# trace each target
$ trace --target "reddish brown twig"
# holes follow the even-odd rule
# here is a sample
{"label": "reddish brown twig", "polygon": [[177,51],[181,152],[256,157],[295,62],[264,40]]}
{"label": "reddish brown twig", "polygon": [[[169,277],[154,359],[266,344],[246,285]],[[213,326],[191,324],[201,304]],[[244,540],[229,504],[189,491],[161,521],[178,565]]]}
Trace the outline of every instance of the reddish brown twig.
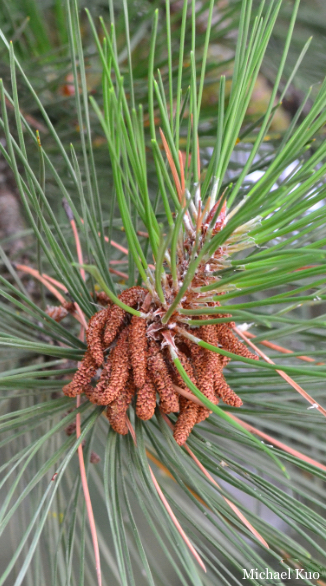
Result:
{"label": "reddish brown twig", "polygon": [[122,278],[127,280],[129,276],[128,275],[128,274],[118,270],[114,269],[110,267],[109,268],[110,273],[114,274]]}
{"label": "reddish brown twig", "polygon": [[[90,526],[94,552],[96,573],[98,586],[102,586],[101,568],[100,557],[97,533],[94,516],[89,490],[85,466],[83,454],[83,445],[79,443],[78,450],[78,455],[80,472],[84,495],[87,512]],[[83,265],[83,257],[78,234],[77,229],[74,232],[76,244],[78,260],[81,265]],[[76,413],[76,435],[78,439],[81,434],[81,422],[80,413]],[[83,341],[85,334],[85,329],[81,325],[79,337]],[[80,396],[77,394],[76,401],[76,407],[78,408],[80,404]],[[81,266],[80,270],[82,278],[85,280],[85,273]]]}
{"label": "reddish brown twig", "polygon": [[[51,278],[44,274],[40,275],[40,273],[35,269],[26,265],[16,264],[16,268],[26,273],[31,274],[35,278],[42,282],[45,287],[59,300],[63,306],[66,302],[65,298],[60,294],[56,287],[55,287],[50,283],[56,280]],[[87,324],[83,313],[77,303],[75,303],[76,309],[77,314],[72,314],[86,329]],[[67,293],[67,289],[60,283],[60,288]],[[56,281],[57,287],[59,286],[59,282]]]}
{"label": "reddish brown twig", "polygon": [[[90,526],[93,545],[94,551],[97,580],[98,586],[102,586],[101,568],[99,548],[96,528],[93,510],[89,491],[85,466],[83,454],[83,448],[81,444],[79,444],[78,449],[78,455],[80,472],[86,506]],[[76,415],[76,434],[78,440],[81,434],[81,428],[80,415],[78,412]],[[78,408],[80,404],[80,396],[77,396],[76,403],[76,407]]]}

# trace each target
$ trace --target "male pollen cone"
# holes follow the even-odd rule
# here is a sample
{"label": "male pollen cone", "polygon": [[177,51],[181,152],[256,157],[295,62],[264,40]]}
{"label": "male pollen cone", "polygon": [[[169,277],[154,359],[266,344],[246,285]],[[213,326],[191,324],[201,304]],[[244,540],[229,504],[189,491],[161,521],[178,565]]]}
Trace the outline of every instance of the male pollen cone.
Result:
{"label": "male pollen cone", "polygon": [[126,435],[128,433],[128,429],[126,419],[126,413],[135,392],[135,386],[131,377],[130,376],[123,389],[113,402],[108,406],[106,411],[106,415],[113,429],[118,433],[122,435]]}
{"label": "male pollen cone", "polygon": [[[217,404],[218,402],[214,390],[214,381],[213,374],[219,362],[218,354],[210,351],[206,351],[204,361],[203,368],[198,367],[199,371],[198,376],[198,380],[199,388],[203,393],[212,403]],[[213,345],[217,345],[217,337],[215,333],[214,326],[210,325],[205,325],[200,327],[203,341],[204,341]],[[198,365],[198,358],[196,358],[197,363]]]}
{"label": "male pollen cone", "polygon": [[56,306],[51,306],[47,305],[46,310],[47,315],[48,315],[58,323],[68,315],[68,310],[64,307],[62,305]]}
{"label": "male pollen cone", "polygon": [[139,418],[143,420],[147,420],[151,419],[154,414],[156,406],[156,389],[153,381],[149,371],[147,369],[146,375],[146,379],[143,387],[137,390],[136,414]]}
{"label": "male pollen cone", "polygon": [[248,358],[255,360],[260,359],[257,355],[252,353],[233,333],[227,325],[222,323],[216,325],[216,331],[218,339],[219,344],[223,347],[223,349],[243,357]]}
{"label": "male pollen cone", "polygon": [[[114,305],[111,310],[110,317],[109,321],[107,322],[104,334],[104,345],[107,347],[112,343],[116,336],[119,330],[122,326],[127,313],[118,305]],[[136,286],[131,288],[124,291],[118,296],[119,300],[130,307],[134,307],[143,301],[146,294],[147,290],[138,286]]]}
{"label": "male pollen cone", "polygon": [[177,421],[176,421],[173,434],[174,438],[179,445],[183,445],[188,438],[193,428],[197,421],[197,418],[199,406],[193,402],[186,398],[181,396],[180,399],[180,410]]}
{"label": "male pollen cone", "polygon": [[117,397],[123,390],[127,382],[129,375],[130,364],[129,353],[129,343],[128,339],[129,329],[127,326],[122,332],[119,337],[116,345],[112,352],[112,368],[108,386],[103,389],[103,393],[101,397],[101,404],[107,405],[117,398]]}
{"label": "male pollen cone", "polygon": [[146,331],[147,325],[145,319],[136,316],[132,316],[130,327],[129,341],[131,361],[133,372],[133,376],[136,387],[140,389],[144,386],[147,374],[147,354],[148,356]]}
{"label": "male pollen cone", "polygon": [[75,302],[65,301],[62,305],[62,307],[70,313],[74,313],[76,311],[76,307]]}
{"label": "male pollen cone", "polygon": [[123,324],[126,313],[121,307],[115,305],[111,310],[110,319],[107,323],[105,329],[103,340],[106,348],[112,343],[116,336],[119,330]]}
{"label": "male pollen cone", "polygon": [[98,405],[106,405],[106,390],[109,385],[111,375],[112,367],[112,353],[108,358],[103,368],[99,379],[95,388],[92,389],[92,393],[89,399],[94,403]]}
{"label": "male pollen cone", "polygon": [[172,381],[169,374],[167,366],[160,351],[160,347],[154,342],[150,340],[149,349],[148,366],[160,397],[160,405],[163,412],[168,413],[179,411],[179,398],[173,388]]}
{"label": "male pollen cone", "polygon": [[[173,434],[174,438],[179,445],[183,445],[189,436],[197,420],[198,413],[200,406],[189,399],[182,396],[179,397],[180,404],[180,409],[177,421],[176,421]],[[186,355],[181,351],[179,350],[178,357],[187,374],[193,383],[197,386],[197,383],[193,368]],[[189,390],[186,385],[177,369],[174,366],[174,371],[173,375],[178,385],[182,388]]]}
{"label": "male pollen cone", "polygon": [[[188,347],[190,351],[193,364],[195,368],[197,380],[197,385],[199,389],[203,392],[201,385],[201,381],[205,376],[206,351],[204,349],[187,339],[185,339],[185,342]],[[204,406],[199,406],[197,413],[196,425],[204,420],[213,412]],[[201,328],[199,328],[200,332],[201,334]]]}
{"label": "male pollen cone", "polygon": [[84,392],[85,388],[87,388],[97,370],[97,367],[94,361],[91,353],[89,349],[88,349],[85,354],[81,363],[78,370],[76,371],[72,380],[69,384],[64,386],[63,389],[64,394],[70,397],[75,397],[80,394]]}
{"label": "male pollen cone", "polygon": [[96,299],[98,303],[104,306],[110,305],[112,302],[111,300],[106,293],[102,291],[103,292],[96,292]]}
{"label": "male pollen cone", "polygon": [[109,317],[110,312],[112,308],[107,308],[98,312],[90,318],[90,319],[86,333],[86,338],[88,347],[97,366],[100,367],[104,360],[104,355],[102,345],[102,336],[105,325]]}
{"label": "male pollen cone", "polygon": [[225,380],[222,371],[222,364],[219,372],[217,371],[214,372],[214,386],[216,394],[222,399],[224,403],[230,406],[238,407],[242,406],[243,403],[241,399],[229,386]]}
{"label": "male pollen cone", "polygon": [[196,424],[198,424],[207,419],[212,412],[211,410],[204,406],[199,406],[199,408],[197,414]]}
{"label": "male pollen cone", "polygon": [[[214,392],[214,387],[211,368],[210,361],[210,357],[205,353],[202,359],[199,354],[194,354],[194,362],[197,374],[198,388],[212,403],[217,404],[217,399]],[[201,360],[201,363],[198,361]]]}

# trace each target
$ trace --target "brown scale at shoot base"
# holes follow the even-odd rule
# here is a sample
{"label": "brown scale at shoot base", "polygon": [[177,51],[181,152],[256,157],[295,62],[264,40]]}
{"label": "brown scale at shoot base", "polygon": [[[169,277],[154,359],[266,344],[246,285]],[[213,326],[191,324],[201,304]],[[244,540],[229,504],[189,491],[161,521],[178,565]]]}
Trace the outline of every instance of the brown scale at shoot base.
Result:
{"label": "brown scale at shoot base", "polygon": [[[193,198],[186,188],[182,167],[180,181],[176,169],[172,164],[171,169],[181,208],[183,224],[178,235],[176,251],[166,250],[163,264],[157,270],[161,280],[159,295],[156,280],[149,272],[146,287],[135,286],[124,291],[118,296],[122,303],[141,312],[136,317],[111,301],[105,293],[97,293],[97,302],[104,307],[90,319],[86,336],[87,351],[73,379],[62,391],[71,398],[83,392],[93,404],[106,406],[106,414],[114,430],[120,434],[127,434],[127,410],[133,401],[137,417],[145,421],[150,419],[154,414],[157,403],[164,414],[176,413],[177,419],[174,429],[174,437],[179,446],[184,444],[195,425],[206,419],[212,413],[209,409],[191,400],[192,393],[183,380],[172,359],[177,357],[190,380],[215,406],[221,399],[225,404],[235,407],[243,405],[241,399],[228,385],[223,374],[228,358],[198,345],[199,340],[237,355],[252,359],[258,359],[234,334],[231,316],[219,311],[219,303],[217,299],[221,293],[219,272],[231,266],[229,259],[231,255],[254,245],[253,238],[247,237],[260,218],[254,218],[249,222],[234,229],[214,251],[211,246],[215,236],[222,231],[229,219],[226,203],[217,201],[217,184],[212,186],[211,194],[202,202],[198,185]],[[198,257],[195,274],[184,293],[183,284],[193,260]],[[229,321],[206,325],[200,321],[225,317]],[[170,166],[173,159],[165,138],[163,143]],[[193,315],[197,315],[198,324],[189,323]],[[182,395],[182,390],[187,392],[187,398]],[[174,271],[171,263],[174,257]]]}

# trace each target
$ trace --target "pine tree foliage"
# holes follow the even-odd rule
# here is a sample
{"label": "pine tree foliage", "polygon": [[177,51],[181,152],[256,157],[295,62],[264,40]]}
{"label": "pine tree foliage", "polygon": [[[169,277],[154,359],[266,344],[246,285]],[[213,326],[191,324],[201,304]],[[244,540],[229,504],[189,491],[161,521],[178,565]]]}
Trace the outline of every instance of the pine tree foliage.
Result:
{"label": "pine tree foliage", "polygon": [[[123,3],[126,56],[120,60],[112,5],[110,21],[94,19],[86,12],[101,75],[102,91],[91,96],[87,84],[87,57],[83,50],[78,0],[65,0],[65,15],[79,131],[79,144],[70,144],[61,137],[23,67],[21,57],[2,31],[0,35],[9,57],[11,82],[1,82],[1,127],[6,137],[0,148],[14,175],[38,253],[29,263],[13,263],[1,252],[8,276],[0,276],[1,361],[5,366],[0,376],[1,485],[0,532],[10,551],[0,578],[0,584],[52,584],[182,585],[242,584],[243,569],[285,571],[300,568],[325,575],[325,509],[323,485],[326,469],[323,398],[326,369],[323,357],[325,318],[325,193],[326,149],[322,134],[326,118],[326,80],[309,92],[283,136],[270,142],[269,128],[309,45],[305,45],[285,85],[283,78],[299,3],[294,2],[283,52],[265,115],[249,124],[245,115],[283,1],[273,0],[253,8],[251,0],[227,4],[225,23],[241,3],[236,53],[227,77],[221,74],[215,116],[206,116],[203,101],[207,71],[211,67],[210,32],[215,25],[213,0],[208,5],[207,22],[199,48],[197,43],[195,2],[185,2],[180,18],[171,23],[169,1],[164,12],[153,5],[151,31],[147,46],[148,68],[141,84],[129,31],[128,2]],[[182,447],[174,440],[172,430],[177,415],[165,415],[157,404],[154,417],[145,422],[135,414],[135,399],[128,408],[129,434],[117,434],[104,415],[104,408],[78,395],[77,400],[62,393],[86,352],[85,328],[105,297],[121,307],[120,292],[135,285],[142,286],[160,301],[165,311],[162,322],[174,337],[171,317],[177,313],[195,345],[229,359],[224,371],[226,382],[243,401],[242,408],[212,403],[189,377],[170,340],[171,354],[183,387],[213,413],[195,427]],[[238,339],[260,356],[260,360],[209,343],[197,335],[200,327],[234,323]],[[54,158],[20,108],[20,88],[25,86],[56,148]],[[102,171],[96,159],[93,127],[106,143],[109,178],[105,192],[99,182]],[[197,307],[182,304],[191,286],[201,300]],[[181,279],[176,260],[180,249],[187,260]],[[40,286],[37,296],[27,288],[26,274]],[[165,298],[166,283],[177,282],[171,299]],[[201,266],[207,282],[193,284]],[[57,199],[64,200],[65,216],[57,214]],[[301,113],[309,96],[311,108],[299,124]],[[187,233],[196,235],[187,250]],[[261,584],[254,574],[248,583]],[[139,310],[122,308],[141,317]],[[314,584],[308,575],[301,582]]]}

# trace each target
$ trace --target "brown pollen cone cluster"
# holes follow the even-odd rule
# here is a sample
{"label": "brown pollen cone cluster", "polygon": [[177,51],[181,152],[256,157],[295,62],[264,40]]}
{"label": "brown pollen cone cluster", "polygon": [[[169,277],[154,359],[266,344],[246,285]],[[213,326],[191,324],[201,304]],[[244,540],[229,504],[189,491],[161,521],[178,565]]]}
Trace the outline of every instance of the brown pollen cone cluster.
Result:
{"label": "brown pollen cone cluster", "polygon": [[[180,229],[174,251],[166,250],[163,263],[157,268],[156,279],[149,271],[145,287],[134,286],[118,295],[121,302],[141,313],[137,316],[112,303],[105,293],[97,293],[97,302],[104,307],[90,319],[86,336],[88,349],[72,381],[62,389],[71,398],[83,392],[93,404],[106,406],[106,414],[114,430],[121,434],[127,434],[127,409],[134,400],[136,415],[143,420],[149,420],[154,414],[157,403],[164,414],[177,414],[177,419],[174,428],[174,437],[179,446],[184,444],[194,426],[207,418],[212,411],[191,399],[192,394],[173,362],[177,358],[193,384],[216,406],[220,398],[227,406],[240,407],[242,402],[225,380],[223,370],[230,359],[199,346],[198,340],[247,358],[257,359],[233,333],[233,321],[205,324],[200,322],[212,318],[231,318],[219,311],[220,271],[231,266],[228,256],[252,246],[252,239],[246,237],[256,222],[240,225],[214,249],[210,248],[214,238],[226,226],[228,219],[226,201],[217,201],[217,183],[205,201],[201,200],[200,189],[197,185],[193,198],[186,188],[183,166],[180,167],[180,180],[164,135],[161,131],[164,146],[174,180],[180,204],[183,225]],[[190,273],[193,277],[185,291],[184,282]],[[201,314],[194,323],[189,323],[193,314]],[[160,292],[157,291],[157,275],[160,279]]]}
{"label": "brown pollen cone cluster", "polygon": [[[80,365],[71,382],[62,389],[69,398],[84,393],[93,404],[106,406],[106,414],[114,430],[123,435],[128,434],[127,421],[127,411],[133,399],[137,416],[143,420],[149,420],[154,414],[157,402],[164,414],[177,414],[177,419],[174,429],[174,437],[179,446],[184,444],[195,424],[199,423],[208,417],[212,411],[179,394],[178,389],[189,390],[174,364],[167,339],[173,334],[173,329],[161,323],[162,307],[144,287],[135,286],[124,291],[119,296],[120,301],[132,308],[140,310],[143,317],[132,315],[110,301],[104,294],[99,293],[99,303],[107,305],[90,319],[86,336],[88,348]],[[238,407],[242,406],[242,401],[228,385],[223,375],[223,369],[230,359],[199,346],[186,336],[188,332],[208,343],[242,356],[257,359],[238,339],[231,330],[234,324],[230,322],[191,328],[183,323],[177,330],[177,334],[173,336],[173,347],[182,365],[190,379],[212,403],[217,404],[220,398],[228,405]],[[174,322],[178,322],[178,315],[173,315]],[[210,316],[203,315],[200,319],[206,319]]]}

